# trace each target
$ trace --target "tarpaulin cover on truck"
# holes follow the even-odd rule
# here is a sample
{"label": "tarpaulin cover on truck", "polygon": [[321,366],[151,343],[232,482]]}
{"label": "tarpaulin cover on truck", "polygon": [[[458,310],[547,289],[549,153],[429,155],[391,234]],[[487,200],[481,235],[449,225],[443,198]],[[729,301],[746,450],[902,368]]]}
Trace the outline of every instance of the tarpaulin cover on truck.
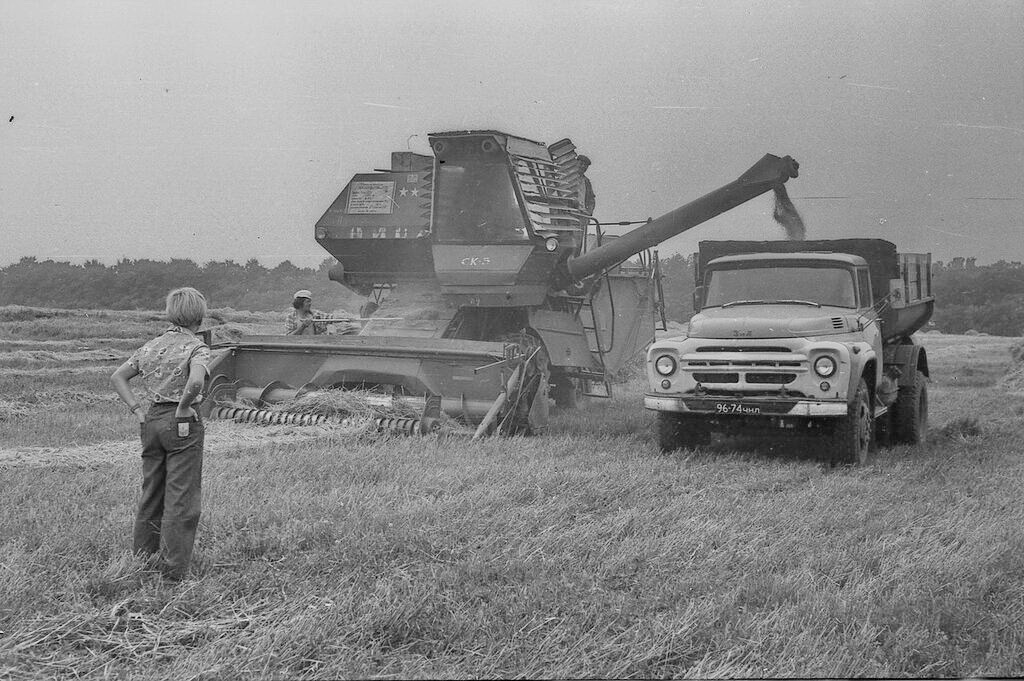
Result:
{"label": "tarpaulin cover on truck", "polygon": [[881,239],[840,239],[836,240],[813,240],[791,241],[786,240],[766,241],[700,241],[696,260],[695,277],[697,286],[702,284],[706,267],[710,261],[723,256],[753,253],[808,253],[815,252],[846,253],[862,257],[869,265],[872,288],[876,301],[889,292],[890,280],[900,277],[899,259],[895,245],[891,242]]}

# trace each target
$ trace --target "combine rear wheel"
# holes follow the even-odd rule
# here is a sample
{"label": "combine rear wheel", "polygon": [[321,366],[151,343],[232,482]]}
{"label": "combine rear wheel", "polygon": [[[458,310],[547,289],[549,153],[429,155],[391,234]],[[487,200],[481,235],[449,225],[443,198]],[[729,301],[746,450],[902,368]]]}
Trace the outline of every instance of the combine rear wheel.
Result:
{"label": "combine rear wheel", "polygon": [[573,410],[578,408],[583,398],[582,385],[578,379],[574,379],[558,371],[552,373],[550,381],[551,385],[550,395],[554,402],[557,408],[565,410]]}

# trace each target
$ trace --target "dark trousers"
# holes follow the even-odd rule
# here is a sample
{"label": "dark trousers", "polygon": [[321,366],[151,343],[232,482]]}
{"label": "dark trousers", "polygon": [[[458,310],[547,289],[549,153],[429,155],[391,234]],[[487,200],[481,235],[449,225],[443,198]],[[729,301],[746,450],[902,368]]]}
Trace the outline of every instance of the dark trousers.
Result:
{"label": "dark trousers", "polygon": [[[154,404],[147,413],[145,423],[141,425],[143,482],[142,493],[134,525],[133,551],[146,555],[159,554],[161,572],[173,579],[184,579],[192,556],[195,537],[201,510],[201,480],[204,439],[204,426],[201,420],[194,418],[179,419],[175,415],[176,404]],[[179,423],[187,423],[189,432],[184,436],[179,435]]]}

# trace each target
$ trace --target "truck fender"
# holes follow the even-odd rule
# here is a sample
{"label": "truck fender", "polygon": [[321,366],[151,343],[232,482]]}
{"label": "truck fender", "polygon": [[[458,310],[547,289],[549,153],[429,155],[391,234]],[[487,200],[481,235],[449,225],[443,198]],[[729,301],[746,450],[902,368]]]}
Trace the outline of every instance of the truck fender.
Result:
{"label": "truck fender", "polygon": [[854,398],[861,378],[866,380],[870,393],[874,396],[876,386],[877,356],[874,350],[868,344],[856,344],[861,348],[861,352],[852,352],[852,348],[849,356],[850,366],[847,402],[851,402]]}
{"label": "truck fender", "polygon": [[896,365],[900,370],[898,381],[899,386],[913,386],[916,379],[916,372],[920,371],[926,376],[930,376],[926,351],[924,347],[912,342],[906,342],[894,346],[890,357],[887,357],[886,364]]}

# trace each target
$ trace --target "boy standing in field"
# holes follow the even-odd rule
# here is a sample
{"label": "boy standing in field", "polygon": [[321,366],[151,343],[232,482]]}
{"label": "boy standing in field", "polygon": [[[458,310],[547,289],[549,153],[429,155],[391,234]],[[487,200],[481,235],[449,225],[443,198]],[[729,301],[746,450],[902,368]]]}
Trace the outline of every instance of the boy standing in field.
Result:
{"label": "boy standing in field", "polygon": [[[140,424],[143,475],[142,494],[134,525],[133,552],[146,556],[159,555],[159,568],[165,577],[177,581],[185,577],[191,560],[201,507],[201,478],[204,441],[204,426],[193,406],[199,402],[210,359],[210,349],[196,334],[207,312],[205,296],[194,288],[179,288],[170,292],[166,299],[166,316],[172,325],[161,335],[142,346],[111,375],[111,384]],[[147,412],[143,410],[128,382],[139,375],[146,398],[151,404]]]}

